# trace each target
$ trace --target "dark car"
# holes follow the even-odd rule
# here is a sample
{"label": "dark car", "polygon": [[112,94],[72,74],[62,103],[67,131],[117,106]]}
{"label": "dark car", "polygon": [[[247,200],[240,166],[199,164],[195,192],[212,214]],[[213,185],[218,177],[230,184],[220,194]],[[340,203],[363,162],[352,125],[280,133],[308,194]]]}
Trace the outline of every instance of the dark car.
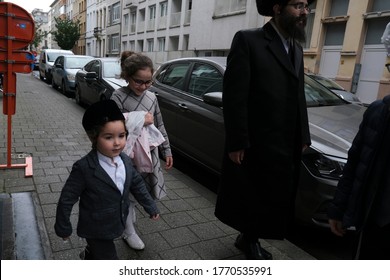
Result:
{"label": "dark car", "polygon": [[334,81],[330,79],[317,74],[308,73],[307,75],[329,89],[343,99],[351,103],[354,103],[359,105],[363,105],[363,104],[357,96],[351,92],[347,91],[340,85]]}
{"label": "dark car", "polygon": [[52,87],[56,89],[60,87],[63,94],[73,96],[75,91],[75,77],[76,73],[90,61],[94,58],[90,56],[80,55],[59,55],[55,61],[51,72],[52,76],[52,82],[51,80]]}
{"label": "dark car", "polygon": [[[226,62],[226,57],[208,57],[206,58],[186,58],[169,61],[161,65],[153,77],[154,81],[150,90],[157,95],[165,126],[169,136],[171,145],[175,152],[182,154],[216,173],[220,173],[224,146],[224,129],[222,109],[222,83]],[[333,197],[336,186],[347,158],[347,152],[361,122],[365,107],[346,102],[322,85],[305,76],[305,91],[307,103],[312,144],[310,148],[305,151],[302,160],[301,175],[296,203],[296,216],[298,220],[312,225],[327,226],[326,208],[329,202]]]}
{"label": "dark car", "polygon": [[120,78],[120,74],[121,70],[118,58],[95,58],[88,63],[80,70],[76,73],[76,85],[75,98],[77,103],[90,105],[100,100],[109,99],[116,88],[128,85],[126,81]]}

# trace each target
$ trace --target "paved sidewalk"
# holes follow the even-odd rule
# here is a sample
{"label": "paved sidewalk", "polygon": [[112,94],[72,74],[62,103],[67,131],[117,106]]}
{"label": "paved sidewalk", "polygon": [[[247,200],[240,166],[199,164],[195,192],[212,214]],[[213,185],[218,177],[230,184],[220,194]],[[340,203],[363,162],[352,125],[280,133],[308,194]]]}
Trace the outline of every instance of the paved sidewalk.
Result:
{"label": "paved sidewalk", "polygon": [[[81,125],[81,119],[85,109],[38,79],[32,74],[17,74],[17,93],[16,114],[12,116],[12,164],[24,163],[24,156],[31,155],[33,160],[33,177],[24,178],[24,169],[0,169],[0,205],[2,221],[13,221],[9,215],[10,201],[15,193],[30,193],[35,206],[35,214],[45,259],[66,260],[77,260],[86,242],[73,233],[69,242],[64,242],[56,236],[53,229],[56,206],[61,190],[74,162],[87,153],[91,145]],[[174,168],[164,174],[169,195],[157,203],[162,214],[158,221],[151,221],[143,211],[137,211],[137,228],[146,245],[145,251],[132,251],[121,238],[115,241],[120,259],[208,260],[229,259],[244,259],[243,254],[233,246],[237,232],[218,221],[214,216],[215,194]],[[272,253],[275,259],[305,260],[314,258],[288,241],[262,240],[263,246]],[[0,165],[6,164],[7,140],[7,115],[0,114]],[[10,249],[10,228],[2,223],[2,240],[7,237],[7,247],[2,249],[2,259],[19,259],[17,241],[12,253]],[[76,226],[78,209],[76,204],[72,214],[72,221]],[[0,103],[3,104],[3,97],[0,97]]]}

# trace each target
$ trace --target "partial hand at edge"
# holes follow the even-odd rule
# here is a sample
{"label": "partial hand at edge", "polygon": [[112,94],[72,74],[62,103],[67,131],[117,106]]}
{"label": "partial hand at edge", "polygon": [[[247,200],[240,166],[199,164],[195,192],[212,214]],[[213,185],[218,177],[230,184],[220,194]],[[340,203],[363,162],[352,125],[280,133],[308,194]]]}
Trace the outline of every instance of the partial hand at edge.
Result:
{"label": "partial hand at edge", "polygon": [[344,227],[343,228],[342,221],[332,219],[328,219],[330,220],[328,221],[332,232],[333,233],[338,236],[342,237],[346,233],[346,229]]}
{"label": "partial hand at edge", "polygon": [[235,163],[240,165],[241,164],[243,159],[244,159],[245,150],[243,149],[238,151],[232,152],[231,152],[228,154],[230,159],[231,160]]}

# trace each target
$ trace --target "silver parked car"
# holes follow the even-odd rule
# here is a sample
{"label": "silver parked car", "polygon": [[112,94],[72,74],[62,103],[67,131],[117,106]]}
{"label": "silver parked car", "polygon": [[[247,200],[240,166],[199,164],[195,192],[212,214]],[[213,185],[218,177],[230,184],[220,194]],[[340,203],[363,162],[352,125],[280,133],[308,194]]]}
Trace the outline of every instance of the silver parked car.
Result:
{"label": "silver parked car", "polygon": [[307,73],[308,76],[321,84],[329,89],[343,99],[351,103],[354,103],[359,105],[363,105],[363,104],[357,96],[351,92],[347,91],[340,85],[334,81],[328,78],[321,76],[317,74]]}
{"label": "silver parked car", "polygon": [[[185,58],[168,61],[160,66],[153,76],[154,81],[150,90],[156,94],[173,150],[182,154],[216,173],[220,173],[224,146],[224,129],[222,107],[222,84],[226,63],[226,57],[207,57],[203,58]],[[365,107],[346,102],[322,85],[306,76],[305,81],[305,88],[312,144],[310,148],[305,151],[302,158],[301,175],[296,203],[296,216],[298,220],[312,225],[327,226],[326,208],[329,202],[333,197],[336,186],[347,158],[347,152],[361,122]]]}
{"label": "silver parked car", "polygon": [[52,87],[56,89],[60,87],[63,94],[66,95],[74,95],[75,89],[75,76],[77,72],[81,69],[90,61],[95,58],[91,56],[79,55],[61,55],[56,58],[51,72],[52,76],[52,82],[51,80]]}

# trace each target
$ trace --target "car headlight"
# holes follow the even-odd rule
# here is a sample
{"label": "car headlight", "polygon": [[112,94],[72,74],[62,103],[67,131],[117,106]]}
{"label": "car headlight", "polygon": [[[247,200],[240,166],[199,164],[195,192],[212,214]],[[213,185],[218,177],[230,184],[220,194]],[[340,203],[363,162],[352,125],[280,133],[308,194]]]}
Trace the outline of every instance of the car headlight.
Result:
{"label": "car headlight", "polygon": [[342,175],[342,173],[345,163],[345,161],[341,159],[327,155],[325,155],[311,148],[308,148],[303,155],[302,160],[304,164],[311,173],[316,176],[324,178],[329,179],[339,180]]}
{"label": "car headlight", "polygon": [[67,77],[68,81],[74,82],[75,80],[75,75],[73,74],[67,74]]}

